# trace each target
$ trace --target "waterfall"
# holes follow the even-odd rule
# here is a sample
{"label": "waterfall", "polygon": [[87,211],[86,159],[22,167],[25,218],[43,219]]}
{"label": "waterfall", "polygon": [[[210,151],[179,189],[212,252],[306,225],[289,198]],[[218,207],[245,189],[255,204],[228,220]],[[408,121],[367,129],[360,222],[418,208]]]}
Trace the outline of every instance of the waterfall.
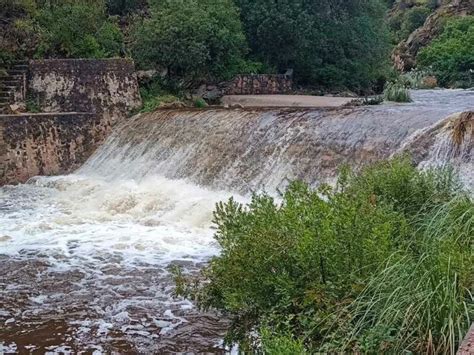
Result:
{"label": "waterfall", "polygon": [[460,113],[454,114],[428,127],[417,131],[406,139],[396,153],[409,152],[421,169],[437,167],[451,167],[455,169],[464,185],[470,189],[474,189],[474,111],[467,111]]}
{"label": "waterfall", "polygon": [[99,150],[76,174],[87,176],[100,176],[110,180],[131,179],[138,181],[154,176],[163,176],[170,179],[183,179],[195,184],[213,189],[230,191],[246,194],[251,191],[264,189],[270,192],[283,188],[289,180],[300,179],[315,184],[335,178],[341,165],[348,164],[356,168],[389,157],[402,146],[408,137],[440,121],[448,114],[460,108],[469,106],[469,98],[474,99],[474,92],[455,91],[448,93],[435,93],[439,102],[433,102],[433,91],[416,93],[418,102],[410,105],[384,105],[376,107],[365,107],[329,109],[263,109],[229,110],[224,109],[160,111],[139,115],[121,125]]}
{"label": "waterfall", "polygon": [[170,110],[138,115],[123,122],[82,168],[68,176],[32,178],[26,185],[0,187],[0,330],[0,348],[8,352],[42,351],[72,353],[79,349],[92,353],[172,353],[181,351],[214,353],[226,329],[226,320],[220,315],[198,312],[189,301],[173,298],[173,280],[169,267],[178,264],[184,268],[184,273],[195,273],[220,250],[213,237],[212,214],[216,203],[232,196],[239,202],[249,202],[249,192],[264,189],[271,193],[284,187],[289,179],[302,179],[313,185],[334,179],[341,164],[348,164],[356,168],[391,156],[395,153],[409,152],[421,167],[454,163],[466,181],[473,175],[472,138],[472,116],[447,116],[455,112],[473,109],[474,91],[414,91],[411,104],[385,104],[380,106],[324,109],[243,109]]}

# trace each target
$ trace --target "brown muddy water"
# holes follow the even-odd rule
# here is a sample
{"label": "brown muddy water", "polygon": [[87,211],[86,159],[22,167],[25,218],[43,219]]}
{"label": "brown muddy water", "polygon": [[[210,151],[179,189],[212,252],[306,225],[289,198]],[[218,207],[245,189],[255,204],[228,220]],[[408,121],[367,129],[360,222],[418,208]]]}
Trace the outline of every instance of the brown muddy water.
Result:
{"label": "brown muddy water", "polygon": [[468,185],[474,174],[471,144],[466,144],[459,159],[455,161],[449,148],[449,126],[443,119],[451,113],[474,108],[474,91],[415,91],[413,104],[390,104],[373,107],[301,110],[262,109],[256,110],[213,110],[195,111],[175,110],[137,116],[118,127],[108,140],[85,165],[74,174],[60,177],[36,177],[24,185],[0,187],[0,353],[102,354],[115,353],[224,352],[221,345],[228,322],[220,314],[200,313],[188,300],[174,298],[170,265],[179,264],[189,273],[195,273],[220,250],[213,240],[212,213],[215,203],[233,196],[245,203],[251,191],[264,189],[272,193],[284,187],[289,180],[299,178],[313,184],[335,178],[339,164],[348,163],[355,167],[388,157],[402,150],[417,151],[422,166],[454,162]]}

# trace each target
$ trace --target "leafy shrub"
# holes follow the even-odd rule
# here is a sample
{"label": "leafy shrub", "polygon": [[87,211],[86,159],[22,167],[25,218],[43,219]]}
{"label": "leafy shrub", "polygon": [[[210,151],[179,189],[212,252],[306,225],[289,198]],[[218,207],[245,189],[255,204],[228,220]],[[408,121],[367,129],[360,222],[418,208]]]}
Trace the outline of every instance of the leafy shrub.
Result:
{"label": "leafy shrub", "polygon": [[395,82],[391,82],[387,83],[384,92],[384,98],[386,101],[399,102],[403,103],[404,102],[412,102],[409,90],[406,85],[406,84],[400,81]]}
{"label": "leafy shrub", "polygon": [[167,94],[168,95],[163,95],[151,97],[148,97],[143,100],[143,106],[140,112],[145,113],[154,111],[164,104],[169,104],[173,103],[180,102],[179,98],[175,96]]}
{"label": "leafy shrub", "polygon": [[131,39],[131,51],[138,65],[143,68],[162,68],[167,69],[169,77],[184,81],[184,87],[190,82],[206,79],[228,79],[238,72],[239,63],[242,63],[247,48],[237,9],[231,0],[214,1],[208,0],[186,0],[182,1],[163,0],[153,2],[150,17],[137,24],[132,32]]}
{"label": "leafy shrub", "polygon": [[442,86],[453,86],[468,87],[473,85],[473,76],[472,71],[474,67],[474,16],[467,16],[462,18],[452,19],[447,22],[442,33],[426,47],[421,50],[417,57],[418,67],[431,69],[435,74]]}
{"label": "leafy shrub", "polygon": [[178,271],[177,278],[179,294],[191,297],[204,309],[213,308],[224,311],[233,321],[227,340],[252,346],[259,343],[251,339],[255,331],[260,332],[263,348],[272,353],[332,352],[353,351],[399,353],[429,349],[439,353],[450,352],[470,326],[469,320],[473,315],[473,301],[469,291],[473,281],[474,252],[470,246],[474,237],[474,206],[472,201],[459,190],[458,182],[450,170],[419,172],[403,157],[365,169],[359,174],[343,171],[336,187],[323,186],[314,190],[302,183],[292,183],[279,202],[267,194],[256,194],[246,207],[232,200],[217,205],[214,221],[217,228],[215,238],[221,248],[221,255],[213,258],[200,277],[189,279]]}
{"label": "leafy shrub", "polygon": [[420,69],[416,68],[408,72],[401,75],[400,78],[407,86],[413,89],[431,89],[437,86],[437,79],[433,76],[432,72],[426,69]]}
{"label": "leafy shrub", "polygon": [[39,113],[41,112],[41,108],[37,100],[36,100],[32,97],[27,97],[25,104],[26,104],[26,111],[30,113]]}
{"label": "leafy shrub", "polygon": [[325,88],[342,89],[347,88],[354,91],[362,91],[370,89],[379,76],[388,69],[388,33],[383,23],[386,8],[380,0],[356,1],[342,1],[324,0],[310,6],[307,0],[282,0],[278,1],[256,0],[235,0],[241,11],[241,17],[251,50],[251,58],[263,63],[266,68],[273,68],[278,72],[284,72],[288,69],[294,69],[295,78],[300,84],[317,86]]}
{"label": "leafy shrub", "polygon": [[423,25],[426,20],[432,11],[429,8],[421,6],[417,6],[407,10],[404,14],[404,18],[400,30],[400,35],[403,39],[407,39],[411,33]]}
{"label": "leafy shrub", "polygon": [[61,5],[46,7],[40,10],[36,19],[39,25],[40,33],[42,40],[37,55],[41,57],[46,56],[62,56],[76,58],[99,58],[119,56],[122,45],[122,35],[118,26],[112,19],[107,17],[105,10],[105,4],[102,1],[90,3],[82,2],[67,2]]}
{"label": "leafy shrub", "polygon": [[273,333],[269,328],[264,328],[261,332],[261,347],[264,353],[270,355],[303,355],[307,353],[301,340],[297,340],[293,339],[291,335],[280,335]]}
{"label": "leafy shrub", "polygon": [[194,106],[197,108],[204,108],[208,106],[208,105],[204,99],[200,98],[199,98],[194,101]]}
{"label": "leafy shrub", "polygon": [[0,0],[0,66],[6,67],[14,60],[18,58],[22,58],[32,53],[36,45],[37,36],[32,19],[36,11],[36,5],[34,0]]}

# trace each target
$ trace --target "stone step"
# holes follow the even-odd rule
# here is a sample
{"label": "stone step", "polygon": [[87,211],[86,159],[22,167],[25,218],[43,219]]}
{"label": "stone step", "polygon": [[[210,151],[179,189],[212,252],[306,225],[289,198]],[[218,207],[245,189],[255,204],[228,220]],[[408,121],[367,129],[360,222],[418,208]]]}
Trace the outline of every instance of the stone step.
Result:
{"label": "stone step", "polygon": [[24,76],[22,75],[27,74],[27,71],[25,70],[18,70],[10,69],[12,70],[7,70],[7,73],[11,76]]}
{"label": "stone step", "polygon": [[0,91],[0,97],[7,98],[11,98],[12,94],[11,92],[5,91]]}
{"label": "stone step", "polygon": [[23,76],[21,75],[11,75],[9,74],[5,76],[1,76],[0,74],[0,81],[4,82],[5,81],[21,81],[23,80]]}
{"label": "stone step", "polygon": [[28,71],[29,67],[28,64],[13,64],[15,65],[11,66],[11,70],[15,70]]}
{"label": "stone step", "polygon": [[18,80],[0,80],[0,87],[14,87],[16,88],[22,85],[23,83],[22,81]]}
{"label": "stone step", "polygon": [[19,86],[4,85],[0,81],[0,90],[8,92],[11,92],[15,91],[18,87]]}

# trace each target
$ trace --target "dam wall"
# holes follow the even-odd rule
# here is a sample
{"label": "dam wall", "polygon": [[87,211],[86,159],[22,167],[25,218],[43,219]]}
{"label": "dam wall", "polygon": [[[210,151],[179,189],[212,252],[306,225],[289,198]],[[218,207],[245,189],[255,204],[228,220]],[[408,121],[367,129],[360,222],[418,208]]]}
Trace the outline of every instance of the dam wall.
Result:
{"label": "dam wall", "polygon": [[[219,191],[231,191],[246,195],[253,191],[264,190],[271,193],[285,188],[290,180],[302,180],[312,185],[334,181],[342,165],[349,165],[355,169],[405,152],[413,155],[416,165],[438,166],[448,162],[458,166],[469,181],[472,176],[472,137],[470,133],[473,118],[470,109],[474,91],[419,91],[413,93],[414,103],[406,105],[391,104],[375,106],[306,109],[302,108],[250,108],[246,109],[164,110],[138,115],[117,126],[107,140],[77,173],[86,176],[102,176],[106,181],[123,180],[145,181],[159,175],[172,180],[183,180]],[[453,136],[458,137],[458,144],[453,145]],[[453,113],[470,110],[461,116]]]}
{"label": "dam wall", "polygon": [[100,113],[104,118],[114,122],[124,117],[129,112],[141,106],[141,100],[133,61],[125,59],[90,60],[84,59],[51,59],[49,60],[34,60],[29,62],[28,91],[29,98],[35,102],[42,112],[87,112]]}
{"label": "dam wall", "polygon": [[103,120],[101,114],[91,113],[49,113],[43,114],[0,115],[0,186],[10,184],[24,183],[31,177],[39,175],[52,175],[65,174],[73,171],[83,164],[105,139],[110,129],[109,123]]}

